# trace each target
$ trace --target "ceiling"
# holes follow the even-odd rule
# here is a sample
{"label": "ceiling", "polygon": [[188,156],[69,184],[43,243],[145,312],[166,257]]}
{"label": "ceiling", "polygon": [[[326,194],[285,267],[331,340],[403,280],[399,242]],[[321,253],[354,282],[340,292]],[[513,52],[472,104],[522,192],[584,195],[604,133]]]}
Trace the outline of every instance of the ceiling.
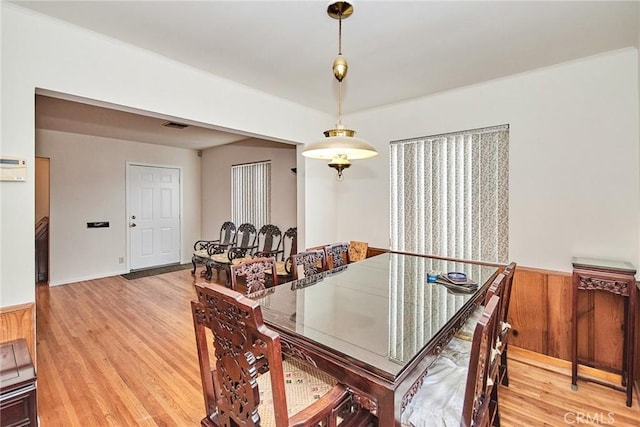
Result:
{"label": "ceiling", "polygon": [[[639,27],[639,3],[635,1],[498,1],[445,2],[431,1],[363,1],[355,2],[355,13],[343,23],[343,52],[349,63],[349,76],[344,82],[343,112],[351,113],[494,79],[637,44]],[[21,6],[155,52],[169,58],[311,108],[333,114],[337,113],[337,90],[330,66],[337,52],[338,23],[326,15],[327,1],[14,1]]]}
{"label": "ceiling", "polygon": [[[38,95],[36,99],[36,128],[131,141],[141,142],[197,150],[201,150],[215,146],[247,140],[247,136],[222,131],[199,125],[194,125],[189,121],[145,115],[77,102],[54,97]],[[186,128],[166,127],[167,123],[188,124]]]}

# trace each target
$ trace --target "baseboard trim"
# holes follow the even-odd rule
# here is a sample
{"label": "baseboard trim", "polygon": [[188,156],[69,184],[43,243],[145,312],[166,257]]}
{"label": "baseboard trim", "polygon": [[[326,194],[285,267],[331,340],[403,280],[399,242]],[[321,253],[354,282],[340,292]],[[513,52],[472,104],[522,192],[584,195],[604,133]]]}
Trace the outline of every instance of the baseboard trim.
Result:
{"label": "baseboard trim", "polygon": [[[508,348],[509,357],[520,360],[525,360],[530,364],[534,366],[571,377],[571,362],[546,355],[511,345]],[[578,375],[583,377],[590,378],[612,384],[619,385],[621,382],[621,375],[579,364],[578,367]]]}
{"label": "baseboard trim", "polygon": [[73,283],[86,281],[100,279],[108,277],[117,276],[128,273],[130,272],[124,269],[114,272],[110,272],[92,275],[73,278],[60,279],[56,280],[52,280],[49,282],[49,286],[56,286],[65,285]]}

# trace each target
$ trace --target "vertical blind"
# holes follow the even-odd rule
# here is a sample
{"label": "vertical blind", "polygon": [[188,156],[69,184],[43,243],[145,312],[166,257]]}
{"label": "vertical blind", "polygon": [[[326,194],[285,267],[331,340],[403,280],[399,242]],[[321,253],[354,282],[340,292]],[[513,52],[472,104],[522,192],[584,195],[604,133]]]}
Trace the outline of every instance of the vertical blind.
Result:
{"label": "vertical blind", "polygon": [[231,217],[233,222],[238,225],[245,223],[251,223],[258,229],[263,225],[270,223],[271,203],[271,161],[264,161],[249,164],[235,165],[231,167]]}
{"label": "vertical blind", "polygon": [[390,146],[390,172],[391,249],[396,250],[475,260],[508,262],[508,125],[392,142]]}

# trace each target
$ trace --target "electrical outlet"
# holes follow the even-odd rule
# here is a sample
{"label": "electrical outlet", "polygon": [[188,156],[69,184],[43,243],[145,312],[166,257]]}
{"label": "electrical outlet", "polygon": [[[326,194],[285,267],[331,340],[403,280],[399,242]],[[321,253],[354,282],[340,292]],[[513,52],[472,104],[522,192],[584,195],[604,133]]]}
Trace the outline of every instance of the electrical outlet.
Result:
{"label": "electrical outlet", "polygon": [[124,264],[124,257],[119,257],[119,264]]}

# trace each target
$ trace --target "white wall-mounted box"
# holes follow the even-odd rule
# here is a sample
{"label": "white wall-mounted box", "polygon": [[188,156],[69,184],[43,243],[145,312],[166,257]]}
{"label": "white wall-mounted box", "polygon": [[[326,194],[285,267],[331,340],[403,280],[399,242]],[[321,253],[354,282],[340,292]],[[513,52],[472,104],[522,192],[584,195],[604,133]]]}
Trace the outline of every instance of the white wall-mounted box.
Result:
{"label": "white wall-mounted box", "polygon": [[0,156],[0,181],[15,181],[22,182],[26,181],[26,160],[18,158],[4,156]]}

